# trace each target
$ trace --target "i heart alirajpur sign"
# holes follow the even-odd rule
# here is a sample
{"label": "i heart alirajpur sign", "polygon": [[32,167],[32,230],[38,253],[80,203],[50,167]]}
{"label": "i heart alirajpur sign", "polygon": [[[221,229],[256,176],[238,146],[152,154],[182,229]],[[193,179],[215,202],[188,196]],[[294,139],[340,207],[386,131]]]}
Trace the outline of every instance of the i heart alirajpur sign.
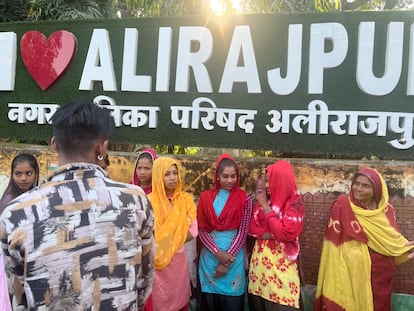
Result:
{"label": "i heart alirajpur sign", "polygon": [[358,156],[375,155],[383,158],[412,160],[414,143],[412,98],[414,94],[414,30],[411,12],[358,12],[352,13],[242,15],[238,16],[126,19],[62,22],[0,24],[0,132],[2,137],[12,138],[46,140],[50,139],[50,118],[59,106],[74,99],[87,97],[111,111],[118,127],[114,139],[118,142],[223,147],[274,150],[284,155],[329,156]]}

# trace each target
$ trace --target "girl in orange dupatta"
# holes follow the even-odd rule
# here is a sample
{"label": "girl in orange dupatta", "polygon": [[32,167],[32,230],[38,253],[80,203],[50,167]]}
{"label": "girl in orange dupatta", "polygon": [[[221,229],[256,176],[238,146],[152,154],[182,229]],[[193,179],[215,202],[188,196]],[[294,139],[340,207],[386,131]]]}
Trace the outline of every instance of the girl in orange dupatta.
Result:
{"label": "girl in orange dupatta", "polygon": [[409,255],[409,250],[414,248],[413,241],[409,242],[399,231],[396,221],[393,207],[388,202],[389,198],[387,187],[382,177],[375,169],[365,168],[356,173],[351,184],[350,196],[340,195],[333,204],[329,222],[324,239],[321,257],[314,310],[319,311],[325,310],[330,311],[344,310],[351,311],[357,310],[372,311],[390,311],[393,280],[395,265],[414,257],[413,254]]}
{"label": "girl in orange dupatta", "polygon": [[249,284],[248,288],[250,303],[254,304],[254,311],[265,311],[298,310],[300,305],[300,281],[298,265],[299,243],[299,237],[303,228],[304,207],[301,195],[297,187],[292,165],[286,160],[279,160],[267,168],[265,180],[266,187],[262,190],[258,189],[256,193],[256,203],[253,210],[253,216],[250,223],[249,234],[257,238],[251,256],[249,272]]}
{"label": "girl in orange dupatta", "polygon": [[184,248],[184,244],[198,235],[196,215],[196,208],[192,197],[189,193],[182,191],[182,183],[179,164],[177,160],[165,157],[155,159],[152,169],[152,193],[148,195],[154,210],[155,236],[156,248],[155,269],[155,277],[153,290],[151,295],[152,299],[152,309],[155,311],[170,311],[187,310],[191,293],[190,280],[190,275],[187,254]]}

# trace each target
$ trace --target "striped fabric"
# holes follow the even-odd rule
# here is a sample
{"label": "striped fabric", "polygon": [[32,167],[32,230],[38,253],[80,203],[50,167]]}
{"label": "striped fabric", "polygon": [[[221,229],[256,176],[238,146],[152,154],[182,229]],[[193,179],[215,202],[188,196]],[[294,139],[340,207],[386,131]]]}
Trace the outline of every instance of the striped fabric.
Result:
{"label": "striped fabric", "polygon": [[15,304],[31,309],[43,310],[141,310],[152,288],[154,269],[153,211],[144,193],[138,186],[120,183],[107,178],[106,173],[97,165],[82,163],[73,163],[59,168],[42,185],[12,201],[1,216],[0,223],[0,236],[7,273],[15,291],[13,292]]}

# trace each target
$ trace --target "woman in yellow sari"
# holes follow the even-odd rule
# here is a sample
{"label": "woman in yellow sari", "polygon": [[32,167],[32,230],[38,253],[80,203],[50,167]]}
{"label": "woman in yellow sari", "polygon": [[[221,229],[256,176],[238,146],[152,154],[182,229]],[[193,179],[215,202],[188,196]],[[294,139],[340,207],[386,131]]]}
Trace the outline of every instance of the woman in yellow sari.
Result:
{"label": "woman in yellow sari", "polygon": [[187,310],[191,293],[189,265],[186,251],[183,245],[198,235],[196,215],[196,207],[192,197],[189,193],[182,191],[182,183],[179,164],[177,160],[165,157],[155,159],[152,169],[152,193],[148,195],[154,210],[154,218],[156,250],[155,267],[155,276],[154,285],[152,293],[152,310],[157,311],[170,311]]}
{"label": "woman in yellow sari", "polygon": [[391,311],[391,299],[393,280],[396,265],[414,257],[410,251],[414,248],[413,241],[409,242],[399,231],[396,221],[393,207],[388,202],[388,192],[387,187],[382,177],[375,169],[366,168],[359,171],[353,178],[349,197],[344,195],[339,196],[332,206],[331,214],[323,244],[314,309],[316,311],[326,310],[331,311],[341,310],[354,311],[358,310],[371,311]]}

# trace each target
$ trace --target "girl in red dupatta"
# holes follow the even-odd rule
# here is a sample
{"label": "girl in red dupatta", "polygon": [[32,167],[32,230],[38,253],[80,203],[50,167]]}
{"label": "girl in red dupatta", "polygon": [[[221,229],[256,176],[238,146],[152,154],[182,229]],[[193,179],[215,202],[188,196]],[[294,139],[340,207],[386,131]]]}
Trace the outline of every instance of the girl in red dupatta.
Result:
{"label": "girl in red dupatta", "polygon": [[256,311],[285,310],[295,310],[299,309],[300,293],[300,285],[298,264],[299,244],[299,237],[303,228],[304,207],[301,195],[298,191],[292,167],[288,161],[280,160],[268,167],[265,179],[266,187],[263,191],[257,190],[256,195],[256,203],[253,209],[253,214],[249,230],[249,234],[257,238],[252,253],[250,262],[248,291],[250,300]]}
{"label": "girl in red dupatta", "polygon": [[245,264],[245,245],[251,213],[252,203],[250,196],[244,191],[239,188],[240,176],[239,168],[230,155],[224,153],[217,159],[214,177],[214,188],[201,193],[198,205],[197,214],[199,229],[199,235],[202,245],[199,257],[199,276],[201,287],[201,310],[216,311],[242,311],[244,307],[244,295],[246,287]]}
{"label": "girl in red dupatta", "polygon": [[352,179],[350,196],[340,195],[333,204],[329,222],[324,239],[320,264],[314,311],[325,310],[329,311],[346,310],[387,311],[391,310],[391,301],[393,277],[395,269],[395,265],[413,257],[413,254],[409,255],[409,250],[414,248],[413,241],[409,242],[399,231],[396,221],[393,207],[388,202],[388,192],[387,187],[382,177],[375,169],[366,168],[359,171]]}

